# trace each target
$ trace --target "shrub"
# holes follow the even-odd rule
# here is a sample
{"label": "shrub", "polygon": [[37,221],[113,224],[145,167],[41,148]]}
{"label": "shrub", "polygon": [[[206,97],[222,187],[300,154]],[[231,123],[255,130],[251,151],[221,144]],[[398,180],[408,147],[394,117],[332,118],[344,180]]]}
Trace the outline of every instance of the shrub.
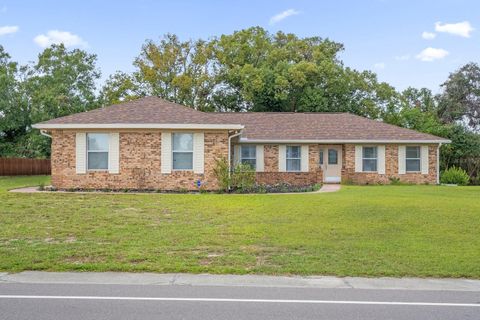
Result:
{"label": "shrub", "polygon": [[255,170],[248,164],[244,164],[240,163],[235,166],[231,176],[231,187],[242,192],[247,192],[251,190],[255,187]]}
{"label": "shrub", "polygon": [[45,183],[40,183],[39,187],[38,188],[39,191],[45,191]]}
{"label": "shrub", "polygon": [[220,158],[216,160],[215,166],[213,170],[214,174],[218,181],[220,190],[226,192],[230,191],[229,190],[230,184],[231,183],[229,174],[229,170],[228,161],[224,158]]}
{"label": "shrub", "polygon": [[447,184],[468,185],[469,181],[469,177],[465,170],[461,168],[453,166],[442,172],[441,177],[440,176],[441,183]]}

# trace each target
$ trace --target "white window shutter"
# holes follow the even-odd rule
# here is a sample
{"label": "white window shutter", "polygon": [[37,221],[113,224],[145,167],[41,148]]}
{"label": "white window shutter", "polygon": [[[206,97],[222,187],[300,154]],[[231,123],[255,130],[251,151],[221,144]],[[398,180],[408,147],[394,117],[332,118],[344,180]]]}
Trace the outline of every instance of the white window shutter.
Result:
{"label": "white window shutter", "polygon": [[405,174],[406,172],[406,146],[399,145],[398,148],[398,173],[401,174]]}
{"label": "white window shutter", "polygon": [[377,168],[378,174],[385,174],[385,145],[381,145],[377,146]]}
{"label": "white window shutter", "polygon": [[162,132],[161,135],[161,173],[171,173],[172,167],[172,136],[170,132]]}
{"label": "white window shutter", "polygon": [[421,173],[424,174],[428,174],[429,170],[429,147],[427,146],[421,146]]}
{"label": "white window shutter", "polygon": [[110,133],[109,136],[109,144],[108,165],[108,169],[109,173],[114,174],[118,174],[119,172],[119,133]]}
{"label": "white window shutter", "polygon": [[278,146],[278,170],[279,172],[283,172],[287,171],[287,146],[283,144],[282,144]]}
{"label": "white window shutter", "polygon": [[194,141],[193,167],[194,173],[201,174],[205,173],[204,172],[204,133],[202,132],[197,132],[199,133],[194,133]]}
{"label": "white window shutter", "polygon": [[278,168],[279,172],[286,172],[286,145],[279,145],[278,164]]}
{"label": "white window shutter", "polygon": [[355,145],[355,172],[361,172],[363,171],[362,160],[362,153],[363,149],[361,145]]}
{"label": "white window shutter", "polygon": [[301,148],[301,171],[304,172],[308,172],[309,170],[309,145],[302,145]]}
{"label": "white window shutter", "polygon": [[264,145],[257,145],[256,148],[256,171],[259,172],[263,172],[264,170]]}
{"label": "white window shutter", "polygon": [[77,132],[76,135],[76,173],[79,174],[85,174],[86,172],[86,147],[87,149],[86,142],[86,133],[84,132]]}
{"label": "white window shutter", "polygon": [[236,165],[240,164],[241,160],[241,146],[237,144],[238,145],[234,145],[234,158],[233,165],[236,166]]}

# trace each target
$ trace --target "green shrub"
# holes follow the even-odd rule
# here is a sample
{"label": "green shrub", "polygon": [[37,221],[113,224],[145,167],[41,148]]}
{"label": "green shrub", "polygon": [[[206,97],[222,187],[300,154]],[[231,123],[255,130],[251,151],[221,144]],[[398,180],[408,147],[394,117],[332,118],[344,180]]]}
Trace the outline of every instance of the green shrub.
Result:
{"label": "green shrub", "polygon": [[469,181],[469,177],[465,170],[464,169],[453,166],[442,172],[441,176],[440,177],[441,183],[446,184],[468,185]]}
{"label": "green shrub", "polygon": [[240,163],[235,166],[231,176],[231,187],[242,192],[247,192],[251,190],[255,187],[255,170],[248,164],[244,164]]}
{"label": "green shrub", "polygon": [[38,188],[39,191],[45,191],[45,183],[40,183],[39,187]]}
{"label": "green shrub", "polygon": [[214,174],[218,181],[220,190],[224,192],[228,192],[230,187],[231,181],[229,173],[229,168],[228,161],[224,158],[223,157],[216,160],[215,166],[213,170]]}

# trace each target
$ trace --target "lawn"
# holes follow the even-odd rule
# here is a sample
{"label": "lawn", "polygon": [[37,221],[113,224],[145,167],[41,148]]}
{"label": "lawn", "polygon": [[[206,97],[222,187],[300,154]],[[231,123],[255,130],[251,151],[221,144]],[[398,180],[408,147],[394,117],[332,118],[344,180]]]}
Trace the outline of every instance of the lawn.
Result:
{"label": "lawn", "polygon": [[0,271],[42,270],[183,272],[285,274],[317,275],[454,277],[480,278],[480,187],[408,186],[345,186],[338,193],[285,195],[246,195],[186,194],[180,195],[144,194],[16,194],[6,192],[10,188],[48,183],[49,177],[32,177],[6,178],[0,177]]}

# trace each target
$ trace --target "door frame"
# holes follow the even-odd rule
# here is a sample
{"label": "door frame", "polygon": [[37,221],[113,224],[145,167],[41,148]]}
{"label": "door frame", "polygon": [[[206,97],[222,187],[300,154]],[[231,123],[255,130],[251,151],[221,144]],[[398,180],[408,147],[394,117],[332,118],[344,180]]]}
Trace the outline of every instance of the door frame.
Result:
{"label": "door frame", "polygon": [[[343,158],[343,145],[319,145],[319,153],[323,150],[323,163],[324,164],[320,165],[323,174],[322,181],[325,183],[340,183],[342,178]],[[333,176],[327,177],[328,161],[328,150],[334,148],[337,150],[337,166],[339,166],[338,171],[338,176]]]}

